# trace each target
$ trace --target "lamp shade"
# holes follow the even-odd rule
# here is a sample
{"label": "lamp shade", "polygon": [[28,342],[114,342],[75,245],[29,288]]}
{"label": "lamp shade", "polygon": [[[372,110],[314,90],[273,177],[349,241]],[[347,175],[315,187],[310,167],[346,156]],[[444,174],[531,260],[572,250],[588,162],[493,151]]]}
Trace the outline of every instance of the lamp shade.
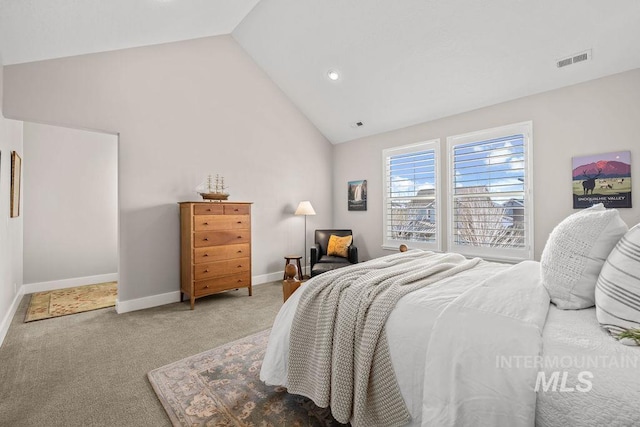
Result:
{"label": "lamp shade", "polygon": [[295,212],[295,215],[316,215],[316,213],[311,204],[309,201],[301,201],[298,206]]}

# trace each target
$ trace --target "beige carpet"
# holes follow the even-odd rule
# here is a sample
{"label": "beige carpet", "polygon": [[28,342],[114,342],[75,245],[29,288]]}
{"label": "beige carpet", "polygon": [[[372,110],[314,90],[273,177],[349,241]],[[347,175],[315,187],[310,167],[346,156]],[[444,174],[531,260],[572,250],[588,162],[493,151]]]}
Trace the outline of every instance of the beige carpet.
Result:
{"label": "beige carpet", "polygon": [[42,321],[23,323],[29,299],[26,295],[20,303],[0,351],[0,426],[15,427],[172,427],[171,422],[147,378],[147,373],[154,369],[225,344],[270,327],[282,305],[282,281],[254,286],[251,298],[244,289],[198,298],[194,311],[190,309],[189,302],[169,304],[148,309],[117,314],[113,307]]}
{"label": "beige carpet", "polygon": [[104,283],[70,288],[45,292],[38,292],[31,295],[30,303],[25,318],[25,322],[29,322],[99,309],[114,306],[116,301],[117,293],[117,282]]}

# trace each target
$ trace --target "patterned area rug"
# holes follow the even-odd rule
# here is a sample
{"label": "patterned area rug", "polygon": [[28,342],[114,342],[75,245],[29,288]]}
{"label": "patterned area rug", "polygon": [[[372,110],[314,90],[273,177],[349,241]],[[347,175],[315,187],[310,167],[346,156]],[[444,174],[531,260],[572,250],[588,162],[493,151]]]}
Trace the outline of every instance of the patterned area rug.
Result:
{"label": "patterned area rug", "polygon": [[338,426],[343,425],[334,420],[329,409],[321,409],[308,399],[301,396],[287,394],[286,388],[267,386],[259,379],[259,375],[270,331],[267,330],[187,358],[154,370],[147,374],[152,385],[174,426],[254,426],[258,427],[285,426]]}
{"label": "patterned area rug", "polygon": [[114,306],[116,301],[117,293],[117,282],[104,283],[77,287],[45,292],[33,293],[26,313],[25,322],[28,322],[83,312],[103,308]]}

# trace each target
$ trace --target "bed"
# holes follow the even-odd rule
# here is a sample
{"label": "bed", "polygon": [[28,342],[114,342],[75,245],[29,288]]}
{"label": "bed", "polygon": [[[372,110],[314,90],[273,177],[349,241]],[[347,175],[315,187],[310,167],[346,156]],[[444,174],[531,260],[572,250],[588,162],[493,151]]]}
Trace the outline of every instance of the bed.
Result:
{"label": "bed", "polygon": [[[383,331],[397,385],[409,417],[401,422],[372,422],[354,415],[358,410],[355,404],[349,419],[353,425],[392,425],[429,426],[462,425],[523,426],[600,425],[621,426],[640,425],[640,365],[639,348],[621,345],[600,328],[594,309],[560,310],[550,303],[549,295],[541,284],[540,263],[532,261],[509,265],[478,260],[470,266],[402,296],[386,318]],[[288,371],[295,359],[290,359],[292,329],[299,328],[300,314],[296,309],[315,288],[324,286],[318,279],[325,276],[324,282],[339,281],[344,275],[355,274],[355,281],[378,274],[386,268],[368,267],[366,262],[342,271],[330,272],[313,279],[286,301],[274,322],[260,377],[268,384],[291,388],[292,382]],[[426,252],[413,250],[372,261],[378,266],[386,259],[393,260],[397,272],[422,260]],[[429,265],[443,261],[435,258],[424,262]],[[296,393],[306,395],[315,401],[314,396],[304,391]],[[317,363],[305,360],[313,370]],[[395,261],[406,257],[412,261]],[[327,406],[322,400],[318,406]]]}

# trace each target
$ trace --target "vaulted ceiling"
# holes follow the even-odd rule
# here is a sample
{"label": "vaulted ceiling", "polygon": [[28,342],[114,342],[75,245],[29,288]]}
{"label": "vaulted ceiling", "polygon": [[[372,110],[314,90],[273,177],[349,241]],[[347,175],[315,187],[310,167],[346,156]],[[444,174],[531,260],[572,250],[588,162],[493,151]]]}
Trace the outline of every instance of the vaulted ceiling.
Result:
{"label": "vaulted ceiling", "polygon": [[[391,130],[640,67],[640,2],[636,0],[617,0],[613,2],[598,0],[348,0],[37,0],[0,0],[0,48],[4,65],[230,33],[274,81],[331,142],[336,143]],[[587,51],[592,59],[561,68],[556,66],[557,60]],[[335,81],[328,78],[329,71],[336,71],[340,77]]]}
{"label": "vaulted ceiling", "polygon": [[128,48],[231,33],[259,0],[0,0],[0,50],[5,65]]}

